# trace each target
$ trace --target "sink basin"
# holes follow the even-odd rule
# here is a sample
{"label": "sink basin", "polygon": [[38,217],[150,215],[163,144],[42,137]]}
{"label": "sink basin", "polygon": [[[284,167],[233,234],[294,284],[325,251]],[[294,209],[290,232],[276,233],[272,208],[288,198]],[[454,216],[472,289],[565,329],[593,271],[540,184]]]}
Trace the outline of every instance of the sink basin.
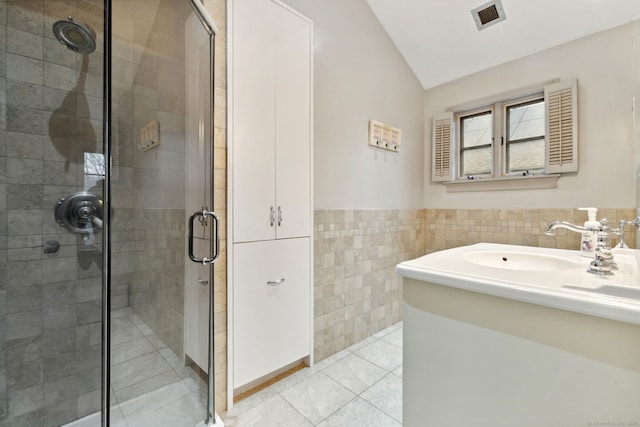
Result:
{"label": "sink basin", "polygon": [[403,262],[396,267],[396,271],[407,279],[495,296],[640,325],[640,250],[630,249],[613,249],[615,265],[610,275],[600,275],[587,272],[591,259],[581,256],[579,251],[492,243],[478,243],[473,245],[448,249],[428,254],[421,257]]}
{"label": "sink basin", "polygon": [[574,268],[579,265],[576,261],[564,258],[532,252],[487,251],[476,251],[467,253],[463,255],[463,260],[470,263],[487,267],[502,269],[525,271],[553,271],[564,270]]}

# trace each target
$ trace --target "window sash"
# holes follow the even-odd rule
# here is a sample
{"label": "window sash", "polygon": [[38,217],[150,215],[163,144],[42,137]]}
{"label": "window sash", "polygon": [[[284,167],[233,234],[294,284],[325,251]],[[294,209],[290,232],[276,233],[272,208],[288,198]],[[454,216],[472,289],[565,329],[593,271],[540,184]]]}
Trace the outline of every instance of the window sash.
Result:
{"label": "window sash", "polygon": [[[464,179],[469,179],[478,176],[492,176],[494,172],[494,164],[493,159],[495,155],[493,146],[494,136],[495,117],[493,108],[485,108],[473,111],[458,115],[457,121],[460,131],[458,132],[460,140],[459,143],[458,157],[459,173],[458,177]],[[480,117],[488,115],[490,122],[488,127],[490,134],[489,139],[489,143],[470,145],[465,146],[465,132],[464,125],[465,121]],[[464,163],[465,153],[472,153],[477,150],[480,153],[486,149],[490,149],[489,159],[487,163],[488,172],[471,173],[465,172],[465,161]]]}
{"label": "window sash", "polygon": [[[544,108],[545,100],[543,95],[540,94],[532,97],[523,98],[505,105],[504,108],[504,145],[504,161],[502,164],[502,176],[516,175],[520,175],[524,173],[545,173],[545,133],[544,133],[546,118],[544,112]],[[538,134],[531,134],[525,137],[510,139],[512,122],[511,118],[515,109],[537,104],[541,104],[542,108],[542,132]],[[537,155],[541,157],[533,160],[538,160],[540,167],[531,166],[531,168],[519,167],[513,163],[512,148],[518,146],[522,147],[524,143],[534,142],[535,141],[541,141],[542,145],[536,149],[541,152]],[[522,123],[518,121],[518,126]]]}

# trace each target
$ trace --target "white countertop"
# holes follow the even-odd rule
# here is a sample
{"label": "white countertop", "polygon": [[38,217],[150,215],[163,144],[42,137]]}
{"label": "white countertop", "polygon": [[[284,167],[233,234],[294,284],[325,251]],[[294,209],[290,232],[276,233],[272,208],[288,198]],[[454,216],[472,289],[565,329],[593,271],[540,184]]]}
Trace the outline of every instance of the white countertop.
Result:
{"label": "white countertop", "polygon": [[[486,294],[635,324],[640,324],[640,251],[628,249],[613,249],[614,259],[619,268],[610,275],[597,275],[586,271],[592,259],[584,257],[577,251],[487,243],[479,243],[473,245],[444,250],[401,263],[396,266],[397,273],[408,278]],[[530,258],[535,259],[536,255],[552,257],[564,262],[564,266],[558,268],[540,269],[525,267],[519,270],[517,264],[511,269],[507,266],[502,268],[482,265],[467,261],[477,254],[490,256],[504,254],[505,263],[510,256],[522,258],[530,254]]]}

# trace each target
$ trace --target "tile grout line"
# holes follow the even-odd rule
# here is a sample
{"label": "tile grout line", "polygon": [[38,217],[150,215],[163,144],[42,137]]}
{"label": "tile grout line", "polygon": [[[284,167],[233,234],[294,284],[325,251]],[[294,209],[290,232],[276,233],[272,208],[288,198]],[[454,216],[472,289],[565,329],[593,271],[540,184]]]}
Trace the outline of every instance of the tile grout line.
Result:
{"label": "tile grout line", "polygon": [[[364,397],[362,395],[384,380],[389,378],[402,381],[402,376],[393,373],[404,364],[401,363],[391,369],[379,365],[357,353],[362,349],[381,341],[392,348],[403,350],[403,346],[384,340],[384,338],[402,328],[403,324],[399,321],[379,333],[386,331],[383,335],[366,337],[360,341],[327,357],[309,368],[308,374],[296,376],[292,376],[281,381],[289,380],[291,384],[286,384],[287,388],[278,388],[279,382],[271,385],[257,393],[265,393],[264,399],[259,400],[250,406],[231,416],[230,420],[235,420],[244,414],[254,410],[277,396],[281,399],[303,419],[307,420],[310,424],[316,426],[321,424],[351,404],[359,399],[365,404],[397,423],[402,423],[394,416]],[[353,395],[344,403],[316,423],[311,420],[293,405],[283,394],[292,387],[310,379],[319,374],[322,375]],[[358,393],[353,390],[338,380],[333,378],[326,373],[328,369],[350,356],[354,356],[363,361],[370,364],[383,372],[382,377]],[[331,359],[343,352],[344,355],[334,360]],[[267,410],[268,406],[260,409]],[[298,372],[306,372],[302,370]]]}
{"label": "tile grout line", "polygon": [[[384,409],[378,406],[364,397],[360,396],[363,400],[382,412],[386,415],[395,420],[401,422],[401,419],[400,421],[395,418],[392,414],[390,414]],[[375,386],[377,384],[381,382],[390,375],[398,376],[394,375],[392,371],[388,371],[386,375],[385,375],[379,380],[375,383],[373,384],[364,391],[361,393],[365,393],[368,390]]]}
{"label": "tile grout line", "polygon": [[[157,374],[147,379],[154,378],[171,371],[175,374],[178,379],[178,381],[172,383],[151,391],[149,393],[162,389],[164,387],[181,384],[188,390],[188,393],[173,400],[153,410],[155,411],[160,410],[165,407],[172,404],[188,395],[192,395],[196,400],[196,401],[202,405],[202,402],[196,391],[193,390],[183,381],[188,378],[194,379],[189,376],[184,378],[180,375],[165,355],[161,353],[161,350],[167,349],[172,353],[167,356],[175,356],[179,361],[180,359],[169,347],[157,348],[151,342],[140,327],[141,324],[148,328],[148,325],[134,313],[129,313],[125,316],[130,321],[142,335],[142,336],[153,348],[155,350],[142,356],[154,353],[157,353],[169,367],[168,371]],[[145,395],[141,395],[123,402],[119,402],[116,395],[117,406],[122,414],[125,424],[129,426],[128,420],[129,418],[121,408],[122,405],[136,398],[142,397]],[[137,321],[133,317],[134,315],[137,319]]]}
{"label": "tile grout line", "polygon": [[[358,351],[371,345],[379,341],[384,341],[385,343],[401,349],[403,348],[399,346],[382,339],[397,330],[402,326],[393,326],[385,329],[390,329],[385,334],[377,336],[373,335],[367,338],[373,338],[370,343],[362,346],[358,346],[356,352],[350,350],[351,346],[346,349],[350,354],[385,371],[385,374],[378,380],[359,393],[356,393],[335,379],[326,374],[324,371],[349,356],[344,357],[334,361],[311,375],[322,374],[326,376],[329,380],[333,381],[353,394],[354,396],[334,411],[322,419],[319,423],[315,424],[301,413],[278,391],[278,395],[299,414],[315,426],[322,424],[322,423],[358,398],[380,411],[387,416],[396,421],[398,421],[395,417],[361,395],[382,381],[390,375],[400,378],[402,378],[392,372],[402,365],[402,363],[390,370],[371,361],[356,353]],[[308,377],[298,382],[302,382],[310,377]]]}

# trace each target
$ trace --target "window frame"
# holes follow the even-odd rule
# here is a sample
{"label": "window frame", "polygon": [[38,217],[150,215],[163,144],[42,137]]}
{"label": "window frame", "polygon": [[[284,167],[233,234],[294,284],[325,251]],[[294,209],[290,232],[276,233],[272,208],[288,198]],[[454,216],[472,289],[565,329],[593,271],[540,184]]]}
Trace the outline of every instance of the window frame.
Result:
{"label": "window frame", "polygon": [[[443,184],[448,192],[542,189],[557,188],[557,180],[565,174],[576,174],[579,169],[578,86],[578,79],[556,79],[505,92],[478,100],[450,107],[432,116],[432,136],[431,181]],[[545,174],[517,174],[482,177],[478,179],[460,179],[458,175],[460,170],[458,150],[459,138],[459,116],[493,105],[509,104],[536,96],[542,91],[545,104],[545,154],[544,158]],[[505,156],[502,143],[501,148],[493,158],[496,163],[494,170],[505,170],[500,164]],[[495,114],[501,114],[502,108],[495,110]]]}
{"label": "window frame", "polygon": [[[532,93],[530,92],[524,95],[520,95],[475,108],[454,112],[455,144],[455,177],[453,182],[457,183],[464,182],[486,180],[505,180],[515,178],[548,177],[553,177],[556,175],[547,173],[544,168],[525,172],[508,172],[507,167],[507,148],[509,143],[507,130],[508,124],[508,117],[507,108],[537,102],[546,102],[543,89]],[[462,151],[466,150],[462,146],[463,137],[462,124],[463,119],[492,111],[492,143],[491,174],[463,175]],[[545,133],[542,137],[546,148],[547,141],[545,124]],[[543,155],[543,164],[546,163]],[[548,119],[545,114],[545,121]]]}
{"label": "window frame", "polygon": [[529,171],[521,171],[511,172],[508,170],[509,154],[509,145],[514,144],[533,141],[542,138],[544,143],[544,150],[546,150],[547,141],[546,128],[546,124],[547,118],[545,113],[545,132],[540,136],[536,137],[524,138],[513,141],[509,141],[509,108],[533,104],[540,102],[546,107],[546,102],[543,91],[542,92],[523,97],[503,104],[503,112],[504,116],[503,125],[503,138],[501,142],[502,154],[503,159],[502,164],[502,176],[518,176],[541,175],[547,174],[545,168],[545,153],[542,154],[542,161],[543,167],[540,169],[536,169]]}
{"label": "window frame", "polygon": [[[467,180],[479,179],[489,177],[493,177],[496,169],[493,159],[495,155],[495,107],[491,105],[468,111],[454,115],[457,129],[457,140],[455,145],[456,149],[456,179]],[[491,114],[491,143],[472,147],[463,147],[463,139],[464,133],[462,130],[462,121],[467,118],[477,117],[486,114]],[[463,151],[470,151],[487,147],[491,149],[491,161],[490,173],[486,174],[470,175],[462,175],[463,169]]]}

